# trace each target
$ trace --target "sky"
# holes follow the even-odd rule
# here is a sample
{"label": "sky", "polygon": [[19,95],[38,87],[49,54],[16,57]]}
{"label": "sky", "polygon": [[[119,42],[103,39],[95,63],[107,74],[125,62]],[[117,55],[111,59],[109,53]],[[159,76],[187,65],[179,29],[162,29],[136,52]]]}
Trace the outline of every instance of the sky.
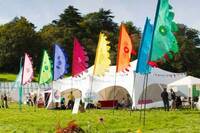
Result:
{"label": "sky", "polygon": [[[59,14],[63,13],[64,9],[71,5],[78,9],[82,14],[82,15],[99,10],[99,8],[110,9],[115,17],[114,20],[115,22],[119,23],[123,21],[133,21],[134,24],[142,29],[144,25],[145,19],[147,16],[151,19],[153,24],[153,21],[156,8],[157,0],[0,0],[0,24],[6,23],[10,21],[17,16],[24,16],[37,27],[37,30],[50,23],[54,20],[59,18]],[[185,24],[190,27],[200,30],[200,19],[199,15],[200,11],[199,4],[200,6],[200,0],[169,0],[174,9],[175,15],[175,20],[177,23],[181,23]]]}

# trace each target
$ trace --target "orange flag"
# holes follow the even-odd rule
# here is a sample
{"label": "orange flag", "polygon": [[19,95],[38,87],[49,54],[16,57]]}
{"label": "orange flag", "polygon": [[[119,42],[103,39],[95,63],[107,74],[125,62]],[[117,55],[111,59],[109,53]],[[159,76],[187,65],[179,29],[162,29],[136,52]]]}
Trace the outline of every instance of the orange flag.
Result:
{"label": "orange flag", "polygon": [[132,44],[131,39],[128,33],[127,32],[124,24],[121,24],[120,28],[120,32],[118,44],[118,48],[117,61],[117,65],[116,72],[118,72],[122,71],[127,70],[128,67],[130,62],[131,57],[131,53],[135,53],[135,51],[132,51]]}

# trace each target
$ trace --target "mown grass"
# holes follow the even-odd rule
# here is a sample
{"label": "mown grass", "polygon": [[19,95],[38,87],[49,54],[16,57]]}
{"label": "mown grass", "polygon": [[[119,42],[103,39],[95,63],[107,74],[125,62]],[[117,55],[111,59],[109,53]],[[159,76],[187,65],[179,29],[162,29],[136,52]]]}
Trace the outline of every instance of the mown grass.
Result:
{"label": "mown grass", "polygon": [[6,73],[1,73],[0,76],[0,81],[15,81],[17,75],[16,74]]}
{"label": "mown grass", "polygon": [[[70,110],[58,111],[54,110],[38,109],[24,105],[21,113],[19,110],[17,104],[13,104],[7,109],[0,109],[0,133],[54,133],[59,120],[62,127],[66,127],[67,123],[72,120],[76,120],[77,124],[87,132],[94,133],[136,133],[137,129],[141,128],[143,133],[200,133],[200,111],[192,110],[188,110],[165,112],[159,109],[155,110],[148,110],[146,113],[146,125],[145,127],[141,125],[139,119],[140,111],[133,111],[130,116],[130,112],[126,110],[115,110],[113,115],[113,110],[88,110],[84,113],[80,113],[76,115],[72,115]],[[100,122],[99,118],[103,118],[104,122]]]}
{"label": "mown grass", "polygon": [[[15,81],[17,76],[17,74],[7,73],[0,73],[0,81],[9,82]],[[33,80],[33,82],[38,82],[38,79],[39,75],[37,74],[35,74]],[[69,74],[64,76],[65,78],[71,76]]]}

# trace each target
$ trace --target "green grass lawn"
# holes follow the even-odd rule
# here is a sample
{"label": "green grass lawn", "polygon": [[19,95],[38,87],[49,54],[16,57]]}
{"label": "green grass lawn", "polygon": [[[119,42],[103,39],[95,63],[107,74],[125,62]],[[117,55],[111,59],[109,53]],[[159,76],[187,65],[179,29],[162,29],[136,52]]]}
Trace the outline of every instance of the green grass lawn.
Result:
{"label": "green grass lawn", "polygon": [[[7,82],[11,82],[16,80],[17,74],[7,73],[0,73],[0,81]],[[35,75],[33,81],[36,82],[38,82],[38,76],[40,75],[36,74]],[[67,74],[69,75],[65,75],[64,77],[68,77],[71,75]]]}
{"label": "green grass lawn", "polygon": [[[112,110],[89,110],[84,113],[80,113],[76,115],[72,115],[70,110],[60,111],[41,109],[36,109],[36,112],[33,107],[29,107],[24,104],[22,112],[19,111],[17,104],[13,104],[7,109],[0,109],[0,133],[51,133],[55,132],[56,126],[59,119],[62,127],[66,127],[67,123],[72,120],[76,120],[77,124],[87,132],[94,133],[126,133],[130,132],[132,133],[136,133],[137,129],[141,128],[144,133],[200,133],[200,111],[192,110],[186,110],[169,112],[165,112],[162,110],[156,109],[158,110],[148,110],[146,113],[146,127],[140,125],[139,116],[139,111],[133,111],[131,115],[129,111],[125,110],[118,110],[114,111],[114,116]],[[102,124],[99,120],[101,117],[105,120]]]}
{"label": "green grass lawn", "polygon": [[17,75],[15,74],[5,73],[1,73],[0,76],[0,81],[15,81]]}

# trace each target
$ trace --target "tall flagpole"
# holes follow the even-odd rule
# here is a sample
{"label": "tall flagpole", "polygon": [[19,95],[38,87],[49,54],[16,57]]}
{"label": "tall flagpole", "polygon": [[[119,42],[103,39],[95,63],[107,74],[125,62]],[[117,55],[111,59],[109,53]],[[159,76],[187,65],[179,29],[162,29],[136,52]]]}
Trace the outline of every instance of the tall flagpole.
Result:
{"label": "tall flagpole", "polygon": [[[18,105],[19,103],[19,111],[22,112],[22,81],[23,77],[22,76],[23,76],[23,72],[21,73],[21,81],[19,85],[20,85],[18,89],[19,101]],[[21,71],[24,71],[22,70],[21,70],[22,68],[22,56],[20,60],[20,71]]]}
{"label": "tall flagpole", "polygon": [[147,73],[146,78],[145,91],[144,96],[145,94],[145,99],[144,110],[144,114],[143,125],[145,125],[146,117],[146,112],[145,114],[146,110],[146,99],[147,95],[148,81],[148,77],[149,73],[148,75]]}
{"label": "tall flagpole", "polygon": [[116,82],[117,76],[117,72],[115,72],[115,76],[114,87],[113,94],[114,92],[113,97],[113,114],[114,116],[115,104],[115,94],[116,84],[117,80]]}
{"label": "tall flagpole", "polygon": [[141,100],[140,113],[140,124],[142,120],[142,108],[144,99],[143,101],[145,93],[145,91],[146,77],[146,73],[144,76],[143,83],[143,87]]}
{"label": "tall flagpole", "polygon": [[133,108],[133,100],[134,90],[136,79],[136,73],[133,69],[133,78],[134,76],[133,83],[132,94],[131,95],[132,101],[132,105],[130,111],[130,116]]}
{"label": "tall flagpole", "polygon": [[92,91],[93,87],[94,75],[92,75],[91,78],[91,83],[89,97],[88,101],[89,105],[89,110],[91,107],[91,103],[89,102],[93,100],[91,100],[92,98]]}

